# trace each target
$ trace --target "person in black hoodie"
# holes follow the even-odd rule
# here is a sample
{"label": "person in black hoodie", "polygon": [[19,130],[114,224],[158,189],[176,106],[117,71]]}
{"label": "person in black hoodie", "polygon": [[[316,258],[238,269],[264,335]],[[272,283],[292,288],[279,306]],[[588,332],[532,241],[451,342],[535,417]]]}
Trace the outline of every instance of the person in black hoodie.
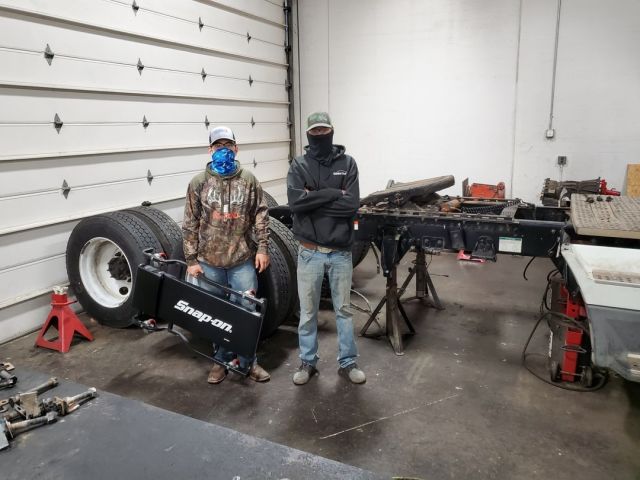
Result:
{"label": "person in black hoodie", "polygon": [[301,364],[292,378],[296,385],[306,384],[312,376],[318,372],[316,366],[318,358],[317,321],[323,278],[326,272],[329,278],[338,334],[338,353],[339,373],[348,377],[351,382],[360,384],[366,381],[365,373],[356,365],[357,352],[350,303],[352,272],[351,248],[354,235],[354,220],[360,201],[357,162],[350,156],[345,154],[345,146],[333,144],[333,127],[329,115],[324,112],[315,112],[307,118],[307,137],[309,144],[305,149],[305,154],[293,160],[288,173],[287,186],[288,201],[293,215],[293,232],[299,243],[297,276],[300,305],[300,322],[298,328]]}

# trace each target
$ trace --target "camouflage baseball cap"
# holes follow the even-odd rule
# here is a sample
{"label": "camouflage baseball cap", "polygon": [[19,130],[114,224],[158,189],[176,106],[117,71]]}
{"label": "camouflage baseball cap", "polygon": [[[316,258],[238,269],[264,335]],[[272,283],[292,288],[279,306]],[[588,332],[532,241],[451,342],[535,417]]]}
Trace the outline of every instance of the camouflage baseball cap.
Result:
{"label": "camouflage baseball cap", "polygon": [[307,132],[312,129],[316,127],[326,127],[333,128],[329,114],[325,112],[315,112],[310,114],[307,120]]}
{"label": "camouflage baseball cap", "polygon": [[210,131],[209,136],[209,145],[213,145],[217,141],[223,139],[231,140],[235,142],[235,136],[233,132],[229,127],[223,126],[217,126]]}

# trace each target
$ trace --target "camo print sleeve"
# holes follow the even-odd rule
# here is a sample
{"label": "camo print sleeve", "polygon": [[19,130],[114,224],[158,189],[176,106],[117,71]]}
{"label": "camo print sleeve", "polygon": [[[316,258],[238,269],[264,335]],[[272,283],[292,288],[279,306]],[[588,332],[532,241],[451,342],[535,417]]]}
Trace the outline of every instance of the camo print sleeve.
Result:
{"label": "camo print sleeve", "polygon": [[269,223],[268,207],[264,198],[263,191],[261,186],[258,182],[256,185],[256,193],[257,203],[255,219],[255,229],[257,245],[257,253],[262,254],[268,254],[268,247],[269,231],[268,227]]}
{"label": "camo print sleeve", "polygon": [[202,212],[202,207],[198,189],[198,184],[192,180],[187,190],[184,217],[182,228],[183,232],[183,247],[186,263],[190,266],[198,264],[197,256],[198,251],[200,219]]}

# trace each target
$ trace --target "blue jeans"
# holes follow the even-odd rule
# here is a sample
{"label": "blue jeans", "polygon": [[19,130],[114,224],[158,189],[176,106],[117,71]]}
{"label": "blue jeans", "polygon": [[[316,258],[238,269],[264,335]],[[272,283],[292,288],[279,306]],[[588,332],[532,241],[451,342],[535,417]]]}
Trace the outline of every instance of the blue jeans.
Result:
{"label": "blue jeans", "polygon": [[333,251],[329,253],[323,253],[300,246],[298,252],[297,278],[300,304],[300,321],[298,329],[301,360],[305,363],[315,366],[319,358],[317,354],[318,346],[317,334],[318,314],[322,283],[325,271],[328,275],[331,289],[332,302],[336,316],[336,321],[338,341],[338,364],[343,368],[355,363],[358,354],[355,342],[352,315],[350,308],[350,294],[353,269],[351,251]]}
{"label": "blue jeans", "polygon": [[[245,292],[250,290],[257,291],[258,285],[257,276],[253,260],[249,260],[241,264],[231,268],[222,268],[214,267],[204,262],[200,262],[205,277],[216,282],[238,291]],[[226,349],[224,346],[220,345],[214,356],[215,359],[225,362],[229,362],[235,358],[236,354]],[[255,358],[250,358],[238,355],[239,364],[241,368],[245,369],[251,367],[255,361]],[[255,308],[254,304],[232,294],[229,299],[232,302],[237,303],[247,308]],[[198,285],[204,289],[218,294],[225,295],[221,290],[206,282],[198,280]]]}

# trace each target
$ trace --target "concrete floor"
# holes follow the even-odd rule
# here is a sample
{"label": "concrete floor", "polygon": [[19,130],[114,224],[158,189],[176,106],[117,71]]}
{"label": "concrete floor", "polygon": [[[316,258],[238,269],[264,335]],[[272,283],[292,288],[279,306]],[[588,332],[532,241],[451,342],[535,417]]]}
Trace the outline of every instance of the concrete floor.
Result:
{"label": "concrete floor", "polygon": [[[191,353],[177,338],[162,332],[149,334],[136,329],[117,330],[103,327],[85,318],[96,338],[94,342],[77,341],[67,355],[32,347],[36,334],[0,346],[0,357],[16,364],[104,390],[379,473],[425,479],[473,478],[478,479],[640,479],[640,384],[626,382],[614,376],[603,390],[590,393],[575,393],[548,386],[528,373],[520,363],[521,349],[536,319],[550,261],[537,259],[529,269],[527,283],[521,274],[527,259],[502,255],[496,264],[458,263],[453,255],[434,256],[430,271],[446,310],[428,309],[414,301],[405,307],[418,333],[406,339],[406,355],[397,357],[385,340],[359,338],[360,364],[369,376],[366,385],[353,386],[337,375],[335,326],[331,311],[321,311],[320,374],[304,387],[295,387],[290,378],[298,364],[296,331],[293,325],[283,326],[279,332],[260,346],[260,362],[273,374],[270,383],[258,384],[231,376],[217,387],[206,384],[209,362]],[[375,304],[384,293],[385,279],[376,273],[374,257],[370,255],[354,272],[354,287]],[[546,340],[541,328],[529,351],[546,352]],[[413,256],[408,256],[397,270],[402,280]],[[355,321],[358,331],[368,317],[356,311]]]}

